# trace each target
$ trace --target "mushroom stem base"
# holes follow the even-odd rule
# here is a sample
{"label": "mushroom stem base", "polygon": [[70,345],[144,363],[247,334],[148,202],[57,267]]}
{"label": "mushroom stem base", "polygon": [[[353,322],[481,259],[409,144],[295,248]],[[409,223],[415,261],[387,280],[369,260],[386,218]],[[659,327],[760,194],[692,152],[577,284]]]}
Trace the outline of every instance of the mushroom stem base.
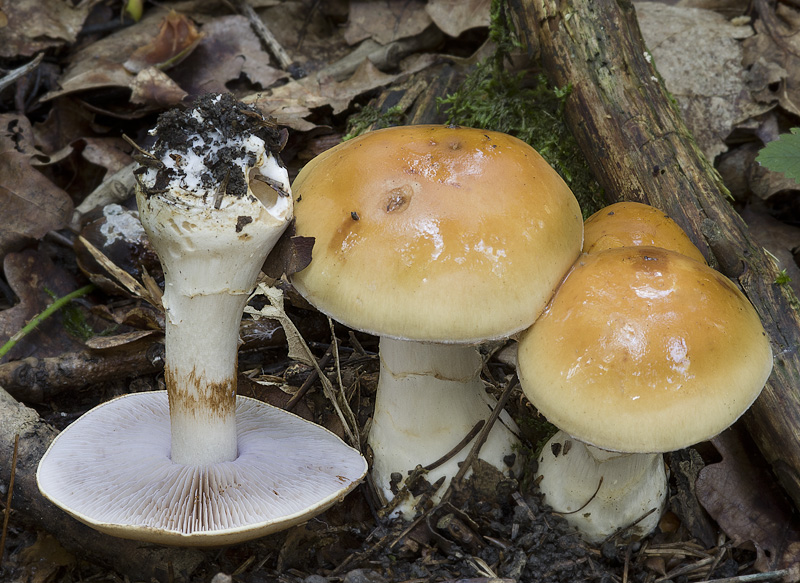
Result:
{"label": "mushroom stem base", "polygon": [[[419,465],[424,467],[439,460],[459,444],[479,423],[487,419],[496,403],[486,391],[480,376],[482,360],[476,348],[470,345],[423,343],[382,337],[380,342],[381,368],[374,415],[369,440],[374,455],[373,478],[389,500],[394,498],[391,485],[393,473],[399,472],[404,478]],[[516,433],[519,429],[504,411],[495,424],[478,456],[507,474],[510,469],[506,461],[519,443]],[[444,477],[444,482],[430,499],[438,501],[474,444],[474,437],[448,460],[427,473],[426,480],[432,484]],[[397,512],[407,518],[413,518],[415,499],[398,505]]]}
{"label": "mushroom stem base", "polygon": [[541,477],[539,487],[544,497],[544,503],[563,516],[588,542],[597,543],[628,527],[629,536],[640,538],[650,533],[657,525],[665,507],[668,493],[667,474],[662,455],[654,453],[626,453],[612,452],[582,443],[560,430],[545,445],[539,459],[537,477]]}

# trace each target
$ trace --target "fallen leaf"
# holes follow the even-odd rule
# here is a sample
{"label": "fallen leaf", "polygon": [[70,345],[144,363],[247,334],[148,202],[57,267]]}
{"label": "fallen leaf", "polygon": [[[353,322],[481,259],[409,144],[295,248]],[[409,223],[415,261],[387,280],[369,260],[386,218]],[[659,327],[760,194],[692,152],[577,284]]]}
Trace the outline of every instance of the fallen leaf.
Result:
{"label": "fallen leaf", "polygon": [[770,16],[772,8],[763,11],[771,21],[771,27],[762,19],[756,20],[754,24],[756,34],[743,42],[743,56],[742,65],[750,71],[750,86],[755,96],[762,102],[768,104],[779,103],[783,109],[795,115],[800,115],[800,47],[800,40],[795,33],[800,23],[800,11],[779,3],[775,8],[775,16]]}
{"label": "fallen leaf", "polygon": [[769,106],[755,102],[746,87],[740,40],[752,36],[753,32],[750,26],[736,26],[718,13],[709,10],[669,5],[656,2],[636,2],[635,6],[642,35],[653,57],[655,68],[662,77],[667,88],[676,99],[684,119],[707,158],[712,161],[728,149],[725,140],[737,122],[756,116],[767,110]]}
{"label": "fallen leaf", "polygon": [[346,41],[351,45],[355,44],[370,37],[383,45],[398,39],[418,35],[433,22],[425,9],[425,0],[351,0],[348,23],[344,33]]}
{"label": "fallen leaf", "polygon": [[175,10],[171,10],[163,19],[156,36],[146,44],[134,50],[123,66],[128,72],[137,73],[150,67],[155,67],[163,70],[171,67],[185,59],[200,42],[204,36],[196,27],[194,23],[184,14],[179,14]]}
{"label": "fallen leaf", "polygon": [[757,553],[755,568],[762,572],[787,568],[800,562],[800,525],[791,505],[776,483],[758,450],[741,428],[735,426],[711,440],[722,457],[722,462],[708,465],[700,471],[696,486],[699,501],[737,547],[751,542]]}
{"label": "fallen leaf", "polygon": [[209,92],[228,92],[226,84],[237,79],[243,74],[254,84],[265,89],[273,85],[276,81],[288,77],[288,73],[271,66],[270,55],[262,48],[259,40],[245,17],[236,15],[217,18],[203,25],[202,30],[205,37],[197,48],[180,67],[170,72],[173,79],[191,95],[198,95]]}
{"label": "fallen leaf", "polygon": [[102,0],[94,0],[72,3],[61,0],[16,0],[3,2],[2,11],[7,23],[0,30],[0,57],[9,58],[17,58],[23,56],[29,56],[46,49],[71,44],[76,40],[86,18],[94,5]]}
{"label": "fallen leaf", "polygon": [[62,547],[60,543],[50,534],[39,531],[35,543],[21,550],[19,554],[19,563],[25,567],[28,577],[24,580],[28,583],[45,583],[56,580],[62,567],[74,566],[77,562],[76,558]]}
{"label": "fallen leaf", "polygon": [[490,12],[491,0],[429,0],[426,6],[426,11],[433,21],[443,32],[452,37],[457,37],[467,30],[480,27],[488,27],[490,20]]}
{"label": "fallen leaf", "polygon": [[364,61],[350,78],[340,82],[327,78],[319,79],[315,76],[310,76],[298,81],[293,81],[269,91],[256,93],[243,97],[241,101],[257,106],[264,115],[274,117],[279,125],[287,126],[298,131],[309,131],[319,126],[306,119],[314,109],[325,106],[330,106],[334,115],[341,113],[346,110],[355,98],[370,91],[390,84],[400,79],[430,66],[438,57],[434,55],[416,55],[415,58],[406,59],[402,73],[390,74],[381,72],[368,60]]}
{"label": "fallen leaf", "polygon": [[149,67],[138,72],[129,85],[132,91],[130,102],[136,104],[144,104],[154,108],[167,108],[178,105],[184,100],[188,93],[183,89],[165,73],[156,67]]}
{"label": "fallen leaf", "polygon": [[63,227],[70,218],[73,206],[70,197],[31,165],[34,158],[42,155],[31,144],[32,134],[28,119],[13,114],[0,115],[0,214],[3,218],[0,228],[0,257],[12,250],[20,249],[27,241],[40,238],[49,231]]}

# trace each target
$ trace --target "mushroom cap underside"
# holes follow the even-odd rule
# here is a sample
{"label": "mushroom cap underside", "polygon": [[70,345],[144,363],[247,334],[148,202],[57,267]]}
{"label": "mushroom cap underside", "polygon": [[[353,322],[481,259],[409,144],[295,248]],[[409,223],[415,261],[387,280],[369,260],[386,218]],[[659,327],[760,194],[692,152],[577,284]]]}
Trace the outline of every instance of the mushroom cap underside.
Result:
{"label": "mushroom cap underside", "polygon": [[731,281],[710,267],[677,253],[653,247],[624,247],[581,256],[536,324],[522,335],[518,349],[518,367],[522,386],[529,399],[548,420],[577,439],[604,449],[625,452],[661,452],[675,450],[713,437],[731,425],[756,400],[772,369],[771,346],[754,307]]}
{"label": "mushroom cap underside", "polygon": [[534,321],[581,250],[583,225],[579,205],[567,185],[532,147],[507,134],[460,127],[423,125],[391,128],[368,133],[323,152],[303,168],[294,183],[296,234],[315,238],[310,266],[292,276],[293,285],[318,309],[352,328],[401,339],[442,342],[471,342],[504,337],[526,328]]}
{"label": "mushroom cap underside", "polygon": [[170,456],[170,424],[167,392],[147,392],[127,395],[99,405],[74,422],[55,439],[41,461],[36,475],[40,490],[52,502],[82,522],[102,532],[119,537],[180,546],[205,546],[230,544],[262,536],[302,523],[344,498],[361,481],[368,467],[363,457],[328,430],[282,410],[250,398],[237,396],[237,427],[239,454],[236,460],[207,466],[191,466],[172,463]]}

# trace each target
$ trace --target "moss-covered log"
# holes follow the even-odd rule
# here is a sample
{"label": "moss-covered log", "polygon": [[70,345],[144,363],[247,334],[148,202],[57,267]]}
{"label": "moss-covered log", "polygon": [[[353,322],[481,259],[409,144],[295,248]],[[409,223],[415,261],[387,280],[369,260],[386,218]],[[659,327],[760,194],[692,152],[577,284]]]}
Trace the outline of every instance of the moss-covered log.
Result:
{"label": "moss-covered log", "polygon": [[796,299],[789,286],[776,284],[777,268],[768,255],[753,241],[743,221],[729,203],[721,178],[699,150],[659,76],[640,34],[633,4],[624,0],[514,0],[512,6],[523,38],[540,59],[552,84],[559,87],[572,86],[566,102],[566,118],[609,202],[624,200],[648,203],[666,212],[687,231],[712,265],[739,284],[758,311],[771,339],[775,360],[774,371],[760,398],[745,416],[746,425],[779,480],[799,508],[800,502],[800,327]]}

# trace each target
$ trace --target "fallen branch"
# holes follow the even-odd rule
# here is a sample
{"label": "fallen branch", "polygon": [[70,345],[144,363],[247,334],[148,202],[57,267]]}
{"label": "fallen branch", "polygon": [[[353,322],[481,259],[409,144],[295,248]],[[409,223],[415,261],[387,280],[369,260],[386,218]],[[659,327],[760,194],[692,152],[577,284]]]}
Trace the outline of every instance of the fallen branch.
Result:
{"label": "fallen branch", "polygon": [[553,86],[572,87],[564,105],[567,121],[609,201],[624,200],[646,202],[664,211],[684,228],[712,265],[738,284],[754,305],[771,339],[775,360],[774,371],[760,398],[745,416],[746,426],[779,480],[796,505],[800,508],[800,393],[796,389],[800,384],[800,323],[796,298],[789,286],[776,284],[778,269],[763,249],[753,241],[744,222],[729,203],[726,190],[718,174],[700,151],[660,79],[643,42],[632,3],[619,0],[514,0],[513,7],[523,38],[536,51]]}

